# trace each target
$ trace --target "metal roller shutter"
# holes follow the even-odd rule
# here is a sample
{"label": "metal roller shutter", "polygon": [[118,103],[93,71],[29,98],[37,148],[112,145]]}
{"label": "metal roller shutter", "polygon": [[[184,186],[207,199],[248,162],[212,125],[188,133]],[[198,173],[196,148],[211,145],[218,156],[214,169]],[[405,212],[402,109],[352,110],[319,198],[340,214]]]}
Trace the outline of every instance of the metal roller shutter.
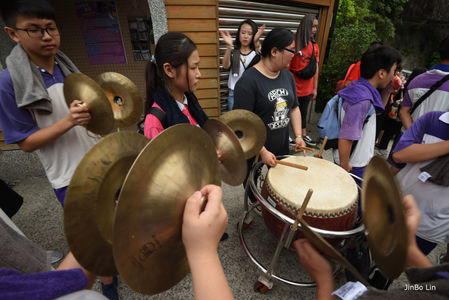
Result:
{"label": "metal roller shutter", "polygon": [[[313,13],[319,16],[321,7],[317,6],[306,5],[296,2],[283,2],[279,1],[271,2],[265,2],[230,0],[219,0],[219,26],[220,30],[225,30],[229,31],[232,37],[235,38],[239,23],[248,18],[252,19],[258,26],[266,24],[265,34],[274,28],[281,27],[289,29],[295,33],[299,23],[305,14]],[[221,112],[227,111],[227,101],[228,91],[227,84],[229,71],[223,70],[221,63],[226,47],[220,36],[220,100]],[[264,35],[261,39],[263,42]]]}

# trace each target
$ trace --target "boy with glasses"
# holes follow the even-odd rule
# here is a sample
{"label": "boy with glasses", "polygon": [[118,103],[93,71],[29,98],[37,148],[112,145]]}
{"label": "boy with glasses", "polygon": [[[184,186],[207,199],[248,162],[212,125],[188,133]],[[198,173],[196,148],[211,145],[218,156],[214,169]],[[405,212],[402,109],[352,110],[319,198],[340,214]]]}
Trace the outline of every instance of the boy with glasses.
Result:
{"label": "boy with glasses", "polygon": [[73,173],[81,159],[90,147],[94,145],[96,140],[88,136],[85,128],[80,127],[87,125],[90,119],[90,114],[87,108],[79,105],[82,101],[76,100],[67,107],[63,93],[63,83],[66,76],[73,72],[80,72],[68,57],[58,50],[60,45],[60,34],[56,25],[53,8],[45,1],[18,0],[3,4],[2,15],[6,25],[4,29],[11,39],[17,43],[6,60],[6,68],[0,75],[0,127],[2,128],[6,143],[17,143],[22,150],[26,152],[36,151],[44,167],[47,176],[53,187],[58,199],[63,206],[65,193]]}
{"label": "boy with glasses", "polygon": [[[25,152],[36,152],[43,166],[59,202],[63,205],[66,192],[72,176],[79,162],[87,151],[96,143],[96,139],[91,137],[83,126],[87,125],[91,118],[88,108],[81,105],[83,101],[75,100],[67,107],[63,91],[63,84],[66,75],[79,71],[70,59],[59,50],[60,44],[60,33],[55,20],[55,13],[53,7],[45,0],[13,0],[1,5],[2,17],[6,25],[4,29],[10,38],[17,43],[6,59],[6,68],[0,75],[0,123],[6,143],[10,144],[15,143]],[[111,278],[104,278],[103,292],[112,291],[108,296],[112,299],[118,299],[116,288],[116,279],[113,283]]]}

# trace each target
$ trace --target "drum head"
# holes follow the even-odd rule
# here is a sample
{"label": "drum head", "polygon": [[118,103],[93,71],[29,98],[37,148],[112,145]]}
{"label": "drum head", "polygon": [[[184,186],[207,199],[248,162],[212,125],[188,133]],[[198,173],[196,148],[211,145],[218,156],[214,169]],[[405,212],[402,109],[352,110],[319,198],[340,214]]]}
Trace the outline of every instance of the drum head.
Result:
{"label": "drum head", "polygon": [[346,171],[337,165],[325,160],[313,157],[291,156],[281,160],[306,166],[309,170],[303,170],[279,164],[275,167],[270,169],[267,175],[267,183],[279,202],[283,206],[293,214],[296,215],[303,202],[309,188],[313,188],[313,194],[307,206],[305,215],[312,216],[316,216],[331,217],[343,215],[354,209],[357,204],[358,190],[356,183]]}

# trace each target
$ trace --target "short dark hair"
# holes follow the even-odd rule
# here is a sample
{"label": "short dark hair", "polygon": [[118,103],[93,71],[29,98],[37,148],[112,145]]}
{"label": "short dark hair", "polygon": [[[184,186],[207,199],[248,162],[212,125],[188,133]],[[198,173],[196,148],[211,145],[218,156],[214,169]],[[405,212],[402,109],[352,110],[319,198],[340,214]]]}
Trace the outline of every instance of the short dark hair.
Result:
{"label": "short dark hair", "polygon": [[177,68],[187,63],[190,56],[197,48],[195,43],[191,39],[181,32],[168,32],[161,36],[158,41],[155,48],[154,59],[155,61],[148,62],[146,69],[146,99],[145,110],[147,114],[154,103],[154,94],[158,88],[165,85],[168,76],[164,73],[163,65],[168,62],[172,67]]}
{"label": "short dark hair", "polygon": [[17,16],[21,15],[23,16],[34,17],[43,19],[56,20],[54,8],[45,0],[2,0],[6,3],[1,4],[1,14],[6,26],[14,27],[16,23]]}
{"label": "short dark hair", "polygon": [[372,48],[378,47],[383,45],[383,42],[381,41],[374,41],[369,44],[371,45],[369,45],[367,50],[374,49]]}
{"label": "short dark hair", "polygon": [[446,38],[442,40],[439,47],[440,59],[445,60],[449,59],[449,36],[446,37]]}
{"label": "short dark hair", "polygon": [[379,46],[368,50],[362,55],[360,68],[361,70],[361,77],[368,79],[372,78],[378,70],[383,69],[389,72],[394,64],[395,62],[398,68],[400,68],[402,57],[399,51],[391,47],[387,46]]}
{"label": "short dark hair", "polygon": [[241,29],[241,27],[244,25],[242,24],[247,24],[251,27],[253,32],[253,36],[250,44],[250,48],[255,51],[254,37],[258,30],[258,28],[255,22],[250,19],[246,19],[240,23],[238,28],[237,35],[234,41],[234,49],[239,50],[241,47],[241,43],[239,37]]}
{"label": "short dark hair", "polygon": [[266,37],[263,42],[261,50],[261,57],[267,57],[271,55],[271,50],[274,48],[281,50],[288,46],[294,41],[294,37],[293,33],[289,30],[284,28],[276,28],[271,30]]}

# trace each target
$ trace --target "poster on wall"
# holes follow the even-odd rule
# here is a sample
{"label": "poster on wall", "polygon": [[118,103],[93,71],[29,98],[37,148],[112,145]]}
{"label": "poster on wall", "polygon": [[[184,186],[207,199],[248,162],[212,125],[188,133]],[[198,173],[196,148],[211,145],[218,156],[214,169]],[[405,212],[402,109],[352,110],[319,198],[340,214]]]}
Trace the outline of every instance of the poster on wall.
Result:
{"label": "poster on wall", "polygon": [[116,6],[114,1],[90,1],[86,2],[75,2],[77,16],[79,21],[80,27],[88,57],[89,63],[92,65],[117,64],[126,64],[127,62]]}

